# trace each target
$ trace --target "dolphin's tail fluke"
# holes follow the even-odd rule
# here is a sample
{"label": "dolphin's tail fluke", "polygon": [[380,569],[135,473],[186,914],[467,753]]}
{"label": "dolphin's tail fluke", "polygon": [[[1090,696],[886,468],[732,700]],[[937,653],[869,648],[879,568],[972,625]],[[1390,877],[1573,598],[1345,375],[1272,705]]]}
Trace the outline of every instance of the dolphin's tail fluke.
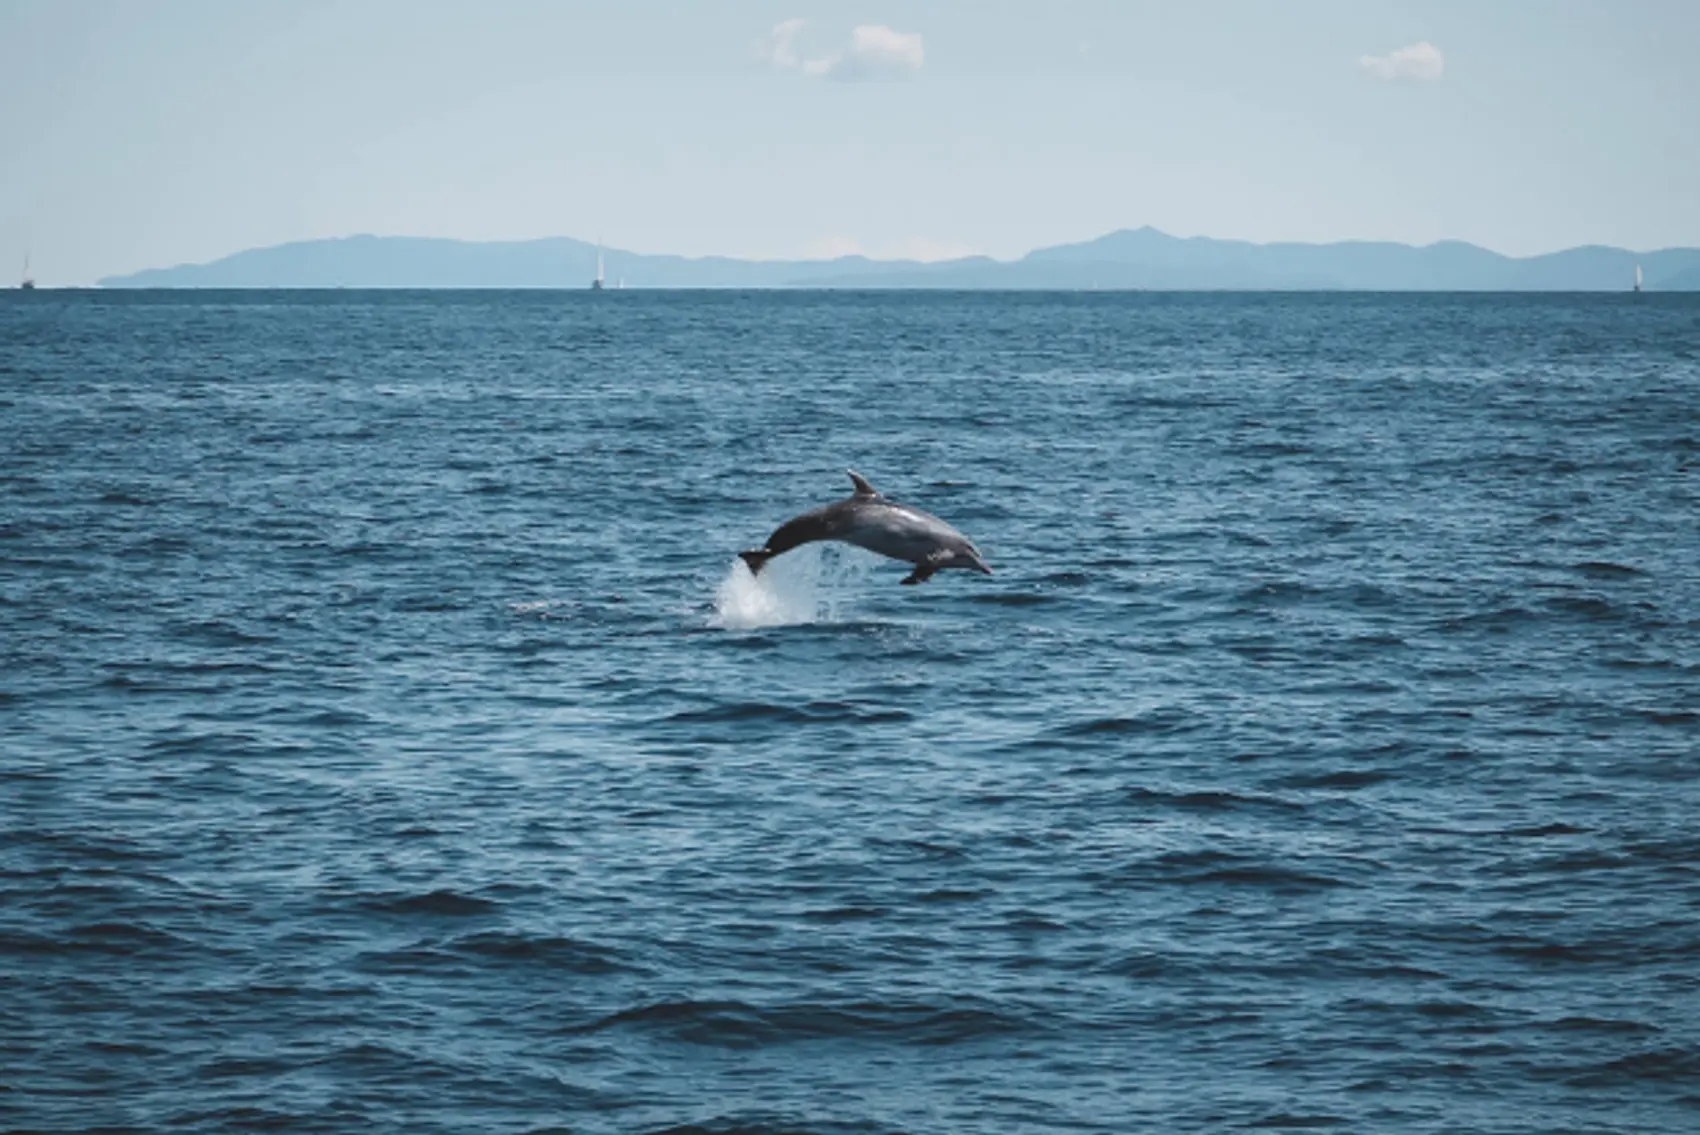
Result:
{"label": "dolphin's tail fluke", "polygon": [[771,552],[764,548],[740,552],[739,556],[745,563],[753,575],[759,575],[762,568],[768,560],[772,558],[776,553]]}

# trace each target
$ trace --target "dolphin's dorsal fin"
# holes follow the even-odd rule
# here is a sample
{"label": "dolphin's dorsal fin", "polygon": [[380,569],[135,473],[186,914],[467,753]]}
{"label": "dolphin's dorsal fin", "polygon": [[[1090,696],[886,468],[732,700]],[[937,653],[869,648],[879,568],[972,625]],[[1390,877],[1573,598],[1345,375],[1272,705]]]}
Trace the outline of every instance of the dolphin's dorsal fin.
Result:
{"label": "dolphin's dorsal fin", "polygon": [[853,469],[847,471],[849,476],[853,483],[856,497],[876,497],[880,495],[878,490],[874,489],[869,482]]}

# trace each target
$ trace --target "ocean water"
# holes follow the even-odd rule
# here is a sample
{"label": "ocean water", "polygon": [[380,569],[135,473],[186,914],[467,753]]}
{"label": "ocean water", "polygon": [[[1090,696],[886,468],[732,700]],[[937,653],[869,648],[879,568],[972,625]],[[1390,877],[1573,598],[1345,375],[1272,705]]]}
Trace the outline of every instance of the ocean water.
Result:
{"label": "ocean water", "polygon": [[[41,293],[0,296],[0,1129],[45,1131],[984,1133],[1328,1128],[1367,1132],[1694,1132],[1700,1121],[1700,297],[801,293]],[[966,531],[998,571],[898,587],[906,566],[835,546],[786,555],[758,585],[733,558],[795,512],[848,494],[847,467]]]}

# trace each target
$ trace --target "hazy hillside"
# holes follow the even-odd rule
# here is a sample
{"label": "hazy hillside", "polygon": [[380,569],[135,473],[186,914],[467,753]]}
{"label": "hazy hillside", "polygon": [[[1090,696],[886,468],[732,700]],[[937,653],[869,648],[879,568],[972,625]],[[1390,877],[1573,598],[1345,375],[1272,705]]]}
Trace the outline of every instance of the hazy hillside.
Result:
{"label": "hazy hillside", "polygon": [[[1673,249],[1644,253],[1593,245],[1529,258],[1512,258],[1463,242],[1448,241],[1420,247],[1387,242],[1271,243],[1173,237],[1149,227],[1113,232],[1095,240],[1040,249],[1012,262],[979,257],[930,264],[848,257],[827,261],[764,261],[648,255],[607,248],[603,254],[607,286],[690,288],[840,287],[855,288],[1283,290],[1523,290],[1628,291],[1640,263],[1648,290],[1700,290],[1700,249]],[[566,237],[517,242],[472,242],[424,238],[356,236],[249,250],[206,264],[153,269],[100,281],[103,287],[219,288],[328,287],[587,288],[595,270],[596,246]]]}

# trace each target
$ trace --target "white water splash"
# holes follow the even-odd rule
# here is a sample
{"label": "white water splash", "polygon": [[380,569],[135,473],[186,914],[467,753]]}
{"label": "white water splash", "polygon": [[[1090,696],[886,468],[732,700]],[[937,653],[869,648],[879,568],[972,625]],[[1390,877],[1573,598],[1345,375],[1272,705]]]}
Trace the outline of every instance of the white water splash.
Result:
{"label": "white water splash", "polygon": [[848,549],[815,545],[797,550],[769,562],[758,577],[740,560],[734,560],[717,589],[711,626],[729,629],[749,629],[777,626],[840,621],[850,604],[850,593],[866,581],[878,557]]}

